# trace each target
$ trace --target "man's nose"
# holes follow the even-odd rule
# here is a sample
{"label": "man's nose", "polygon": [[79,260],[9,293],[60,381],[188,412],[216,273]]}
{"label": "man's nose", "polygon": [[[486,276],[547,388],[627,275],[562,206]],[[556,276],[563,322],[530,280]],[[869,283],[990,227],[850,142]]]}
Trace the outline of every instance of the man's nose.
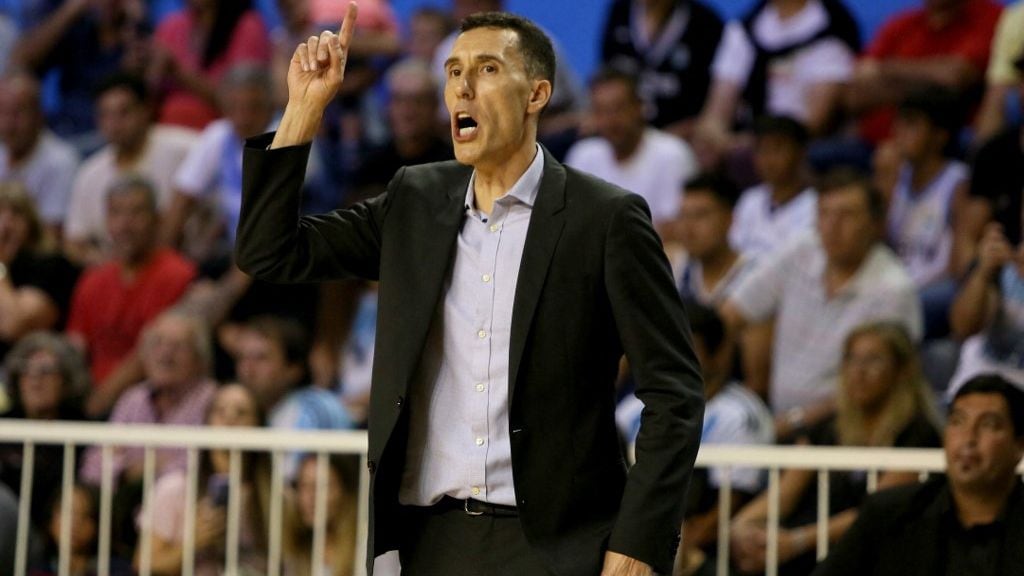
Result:
{"label": "man's nose", "polygon": [[455,86],[456,95],[460,98],[472,98],[474,92],[473,89],[473,81],[470,73],[464,73],[455,80],[456,85]]}

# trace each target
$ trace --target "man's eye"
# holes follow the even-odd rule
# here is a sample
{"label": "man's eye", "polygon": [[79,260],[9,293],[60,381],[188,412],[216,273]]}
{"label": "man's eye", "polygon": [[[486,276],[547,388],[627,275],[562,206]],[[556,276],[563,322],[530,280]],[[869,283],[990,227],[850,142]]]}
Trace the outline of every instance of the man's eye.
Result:
{"label": "man's eye", "polygon": [[493,65],[487,65],[483,66],[483,71],[487,73],[491,73],[496,72],[496,67]]}
{"label": "man's eye", "polygon": [[457,77],[461,75],[461,70],[457,69],[451,69],[449,72],[449,76],[452,77]]}

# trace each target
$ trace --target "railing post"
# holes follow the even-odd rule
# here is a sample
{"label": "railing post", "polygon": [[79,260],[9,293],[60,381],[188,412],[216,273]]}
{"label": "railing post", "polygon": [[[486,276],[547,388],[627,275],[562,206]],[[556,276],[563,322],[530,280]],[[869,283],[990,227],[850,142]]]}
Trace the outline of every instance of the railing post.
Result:
{"label": "railing post", "polygon": [[98,552],[98,576],[109,576],[110,568],[112,517],[112,455],[113,447],[108,444],[104,444],[101,449],[101,487],[100,496]]}
{"label": "railing post", "polygon": [[35,447],[32,441],[23,443],[23,450],[17,534],[15,560],[15,575],[22,576],[27,573],[27,561],[28,543],[30,528],[30,510],[32,495],[32,484],[34,473]]}
{"label": "railing post", "polygon": [[58,572],[59,576],[70,576],[71,547],[72,510],[74,503],[74,469],[75,463],[74,446],[70,441],[64,444],[63,458],[61,507],[60,514],[61,523],[60,534]]}
{"label": "railing post", "polygon": [[327,452],[317,452],[315,508],[314,519],[314,532],[312,558],[313,566],[317,567],[322,566],[325,555],[326,536],[328,483],[329,460]]}
{"label": "railing post", "polygon": [[780,472],[778,467],[774,466],[769,469],[768,504],[767,533],[766,564],[765,570],[767,576],[776,576],[778,569],[778,542],[780,517],[779,508],[779,494]]}
{"label": "railing post", "polygon": [[719,497],[717,551],[716,576],[728,576],[729,570],[729,555],[731,514],[732,466],[725,466],[724,473],[719,489]]}
{"label": "railing post", "polygon": [[268,559],[267,576],[279,576],[281,567],[282,511],[284,471],[282,462],[283,454],[280,450],[272,452],[272,472],[269,519],[268,550]]}
{"label": "railing post", "polygon": [[818,503],[816,532],[817,548],[816,557],[819,562],[827,556],[829,544],[828,537],[828,524],[830,516],[829,493],[829,473],[827,469],[818,469],[818,486],[817,490],[818,496]]}

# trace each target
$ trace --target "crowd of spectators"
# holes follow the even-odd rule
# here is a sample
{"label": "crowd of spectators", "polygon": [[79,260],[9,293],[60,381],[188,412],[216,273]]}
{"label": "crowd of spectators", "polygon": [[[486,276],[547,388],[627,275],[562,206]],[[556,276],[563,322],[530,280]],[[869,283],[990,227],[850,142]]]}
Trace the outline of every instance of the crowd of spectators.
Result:
{"label": "crowd of spectators", "polygon": [[[539,141],[569,166],[598,176],[645,198],[686,302],[707,391],[704,443],[946,448],[950,466],[966,469],[990,458],[1019,461],[1024,427],[1017,390],[1024,382],[1024,1],[923,0],[868,34],[852,14],[852,0],[761,0],[730,22],[701,0],[606,0],[597,72],[583,83],[558,45],[556,91],[540,125]],[[38,0],[0,14],[0,412],[6,418],[350,430],[367,422],[377,302],[373,283],[274,286],[247,277],[233,263],[245,139],[274,129],[287,98],[284,76],[294,46],[321,28],[338,26],[342,4],[320,0],[276,0],[279,23],[271,29],[252,0],[182,0],[159,20],[143,0]],[[387,0],[362,0],[344,86],[313,142],[301,210],[317,214],[381,194],[399,166],[453,159],[441,68],[464,15],[505,8],[501,0],[453,0],[445,9],[423,6],[402,23]],[[973,482],[963,470],[945,483],[916,486],[917,475],[885,473],[878,488],[906,485],[868,502],[863,474],[832,474],[828,536],[839,559],[818,565],[822,574],[844,574],[871,558],[878,573],[898,573],[881,563],[905,561],[893,539],[871,539],[888,521],[938,515],[956,563],[979,551],[957,540],[1004,517],[963,513],[980,489],[1000,488],[997,512],[1021,507],[1020,486]],[[113,453],[115,573],[132,573],[142,527],[149,529],[153,573],[178,573],[182,560],[186,452],[161,449],[151,508],[141,507],[142,451],[123,447]],[[713,571],[720,488],[730,474],[732,570],[743,573],[762,571],[765,559],[766,478],[759,471],[710,469],[698,475],[691,490],[675,572],[680,576]],[[284,564],[285,574],[347,574],[353,560],[357,480],[352,461],[329,460],[326,565],[311,567],[317,459],[292,453],[285,461]],[[781,477],[779,556],[785,575],[814,571],[817,487],[811,472],[788,470]],[[56,573],[63,449],[36,448],[31,517],[34,529],[33,574]],[[194,525],[198,574],[222,571],[227,454],[211,450],[200,455],[200,501]],[[70,549],[74,575],[93,571],[102,453],[92,446],[77,452]],[[243,555],[253,575],[266,564],[268,462],[253,453],[242,459]],[[1004,415],[1004,451],[975,457],[961,448],[982,408]],[[20,495],[22,446],[0,446],[0,525]],[[623,364],[618,418],[625,445],[634,435],[642,407],[631,392],[629,368]],[[1018,543],[988,550],[996,573],[1024,569]],[[1019,522],[1003,523],[1008,539],[1024,537]]]}

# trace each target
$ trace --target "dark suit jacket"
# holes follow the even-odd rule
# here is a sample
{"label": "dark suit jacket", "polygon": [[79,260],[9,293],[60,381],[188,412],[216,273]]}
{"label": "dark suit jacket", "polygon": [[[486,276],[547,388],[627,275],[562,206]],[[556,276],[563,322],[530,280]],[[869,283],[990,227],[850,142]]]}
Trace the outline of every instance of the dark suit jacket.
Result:
{"label": "dark suit jacket", "polygon": [[[953,512],[951,498],[944,476],[923,483],[897,487],[875,494],[865,501],[855,522],[822,564],[814,572],[814,576],[933,576],[947,573],[946,527]],[[1002,547],[1002,557],[995,560],[1002,569],[1001,574],[1018,574],[1024,571],[1024,500],[1021,496],[1022,487],[1017,487],[1004,512],[1006,534]]]}
{"label": "dark suit jacket", "polygon": [[[530,221],[517,284],[511,330],[509,389],[510,431],[514,485],[524,534],[558,575],[597,575],[605,547],[652,564],[657,571],[670,572],[682,516],[685,492],[699,442],[703,405],[702,383],[682,307],[643,199],[561,165],[545,152],[544,174]],[[244,155],[243,200],[237,245],[237,264],[245,271],[265,280],[303,282],[354,276],[380,280],[368,454],[372,493],[369,558],[398,547],[403,515],[397,497],[406,449],[409,397],[429,325],[440,300],[464,214],[464,200],[472,168],[451,161],[401,169],[383,195],[348,209],[311,217],[298,217],[299,193],[309,146],[265,151],[270,135],[251,141]],[[614,379],[624,350],[637,381],[637,395],[646,405],[636,449],[637,461],[627,476],[614,421]]]}

